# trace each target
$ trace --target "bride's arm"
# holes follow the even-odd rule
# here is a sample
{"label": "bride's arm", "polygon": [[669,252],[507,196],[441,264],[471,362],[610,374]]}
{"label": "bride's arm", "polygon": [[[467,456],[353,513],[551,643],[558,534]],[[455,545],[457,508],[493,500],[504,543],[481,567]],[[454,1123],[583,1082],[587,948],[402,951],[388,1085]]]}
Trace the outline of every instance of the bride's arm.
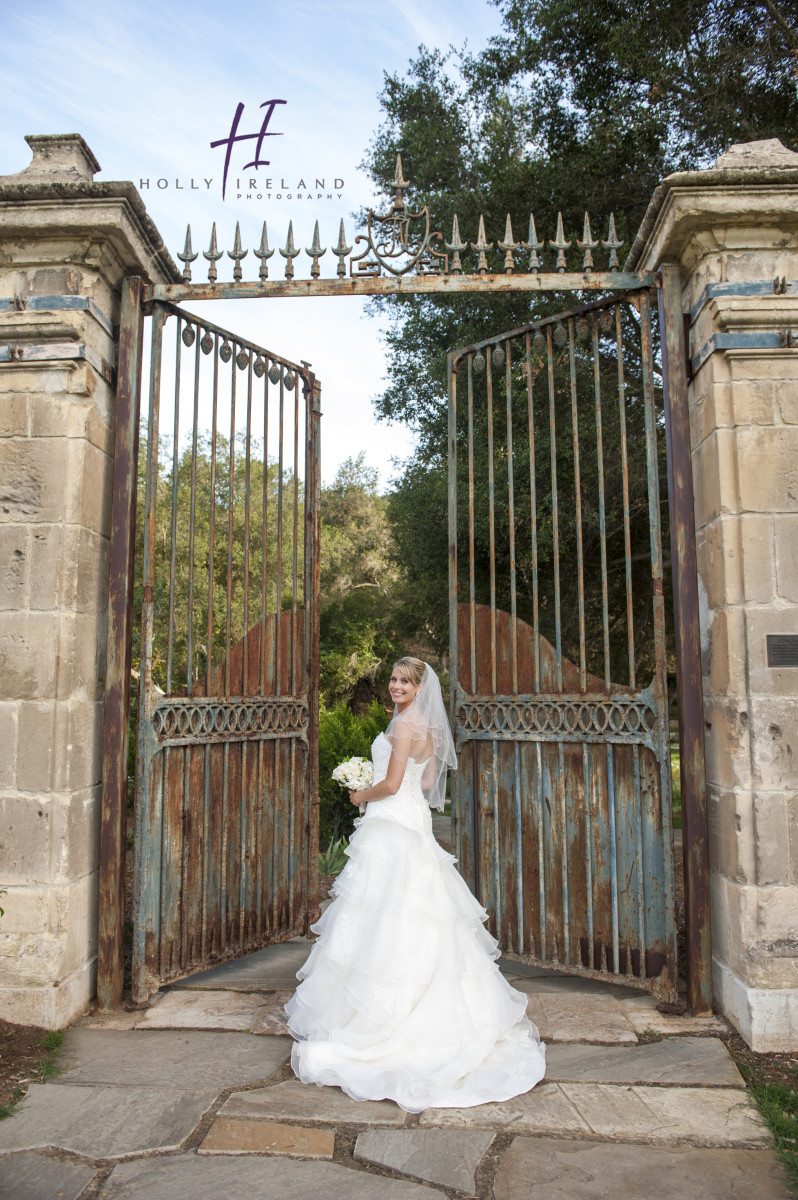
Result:
{"label": "bride's arm", "polygon": [[402,738],[395,741],[385,778],[370,788],[356,792],[350,790],[349,795],[351,803],[356,806],[366,803],[383,799],[395,795],[400,789],[404,775],[411,747],[411,738]]}

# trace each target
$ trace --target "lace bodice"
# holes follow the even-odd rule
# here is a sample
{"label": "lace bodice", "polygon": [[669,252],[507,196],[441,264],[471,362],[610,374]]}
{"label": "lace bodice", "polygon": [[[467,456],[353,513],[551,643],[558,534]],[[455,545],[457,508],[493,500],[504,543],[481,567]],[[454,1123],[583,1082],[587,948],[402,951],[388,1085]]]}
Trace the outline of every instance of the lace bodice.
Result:
{"label": "lace bodice", "polygon": [[[422,790],[421,783],[427,760],[417,763],[411,756],[407,763],[401,786],[395,795],[366,805],[365,817],[374,816],[390,817],[414,828],[428,830],[431,836],[431,816],[429,806]],[[374,741],[371,748],[374,771],[374,783],[380,782],[386,776],[391,754],[391,744],[381,732]]]}

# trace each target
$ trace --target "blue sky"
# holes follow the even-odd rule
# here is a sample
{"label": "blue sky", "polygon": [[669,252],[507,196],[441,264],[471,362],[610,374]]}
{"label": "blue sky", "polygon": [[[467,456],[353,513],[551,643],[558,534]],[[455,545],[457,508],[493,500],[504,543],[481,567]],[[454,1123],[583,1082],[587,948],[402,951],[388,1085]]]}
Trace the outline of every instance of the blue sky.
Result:
{"label": "blue sky", "polygon": [[[21,170],[31,160],[24,134],[80,132],[102,165],[97,179],[151,180],[141,194],[173,257],[182,247],[186,223],[191,222],[195,250],[205,249],[215,219],[221,247],[231,250],[236,219],[250,253],[243,263],[245,280],[257,277],[253,254],[265,218],[271,246],[284,245],[289,220],[293,219],[296,245],[310,246],[315,219],[319,219],[322,245],[334,245],[342,216],[350,243],[355,230],[350,213],[374,199],[368,179],[357,167],[382,117],[378,101],[385,71],[403,73],[420,44],[480,48],[500,27],[500,13],[485,0],[331,0],[201,2],[148,4],[103,0],[40,0],[26,6],[4,5],[3,119],[0,131],[0,175]],[[413,439],[406,429],[375,422],[370,399],[381,391],[386,364],[376,319],[365,317],[361,299],[318,299],[208,303],[195,310],[287,357],[311,361],[323,388],[323,477],[330,482],[340,461],[363,450],[386,486],[395,471],[389,459],[410,453]],[[236,165],[247,161],[236,147],[225,202],[221,197],[223,151],[208,144],[227,135],[238,102],[245,104],[240,130],[248,133],[260,127],[259,105],[273,98],[285,99],[269,125],[283,135],[269,139],[270,169],[245,172],[261,183],[273,177],[272,199],[236,198]],[[323,177],[335,200],[277,198],[278,177],[296,191],[296,183]],[[329,250],[321,261],[322,275],[333,275],[336,263]],[[303,254],[296,274],[306,275],[311,261]],[[226,259],[224,278],[232,278],[232,263]],[[345,181],[339,190],[328,185],[337,178]],[[201,180],[214,180],[209,191]]]}

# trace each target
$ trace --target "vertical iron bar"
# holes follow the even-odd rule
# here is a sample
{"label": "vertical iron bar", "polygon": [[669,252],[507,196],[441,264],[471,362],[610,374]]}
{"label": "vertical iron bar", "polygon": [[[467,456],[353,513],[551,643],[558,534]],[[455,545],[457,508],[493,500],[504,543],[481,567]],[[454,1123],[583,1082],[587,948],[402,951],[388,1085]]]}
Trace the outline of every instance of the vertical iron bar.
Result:
{"label": "vertical iron bar", "polygon": [[125,278],[122,288],[120,326],[117,359],[116,420],[111,518],[103,747],[101,827],[100,832],[97,997],[100,1009],[117,1008],[122,1002],[124,971],[124,892],[126,837],[130,673],[132,636],[139,413],[143,346],[142,279]]}
{"label": "vertical iron bar", "polygon": [[276,593],[276,604],[274,651],[274,677],[275,695],[281,694],[279,676],[279,651],[281,628],[282,594],[283,520],[283,457],[284,435],[284,371],[281,367],[279,391],[279,420],[277,530]]}
{"label": "vertical iron bar", "polygon": [[621,305],[615,304],[619,413],[623,490],[624,532],[627,620],[627,632],[629,671],[629,685],[632,689],[636,686],[631,557],[628,463],[625,412],[625,380],[621,320]]}
{"label": "vertical iron bar", "polygon": [[194,591],[194,561],[198,435],[199,384],[200,374],[200,337],[201,329],[198,328],[195,343],[195,355],[193,401],[192,439],[190,493],[189,540],[187,636],[187,659],[186,682],[187,692],[190,693],[194,680],[193,655]]}
{"label": "vertical iron bar", "polygon": [[252,364],[252,356],[251,351],[248,356],[247,373],[247,386],[245,452],[244,515],[244,568],[243,591],[243,633],[242,656],[242,695],[250,695],[249,666],[249,585],[250,563],[251,507],[251,462],[253,381]]}
{"label": "vertical iron bar", "polygon": [[[230,435],[228,451],[229,456],[228,467],[228,530],[225,647],[224,686],[224,696],[230,696],[230,662],[232,643],[233,552],[234,532],[235,480],[235,432],[236,410],[236,354],[234,346],[231,361]],[[227,764],[227,756],[225,752],[225,772]]]}
{"label": "vertical iron bar", "polygon": [[488,470],[489,526],[491,641],[491,692],[495,695],[497,691],[497,623],[496,600],[495,525],[494,445],[491,349],[487,348],[486,356],[487,396]]}
{"label": "vertical iron bar", "polygon": [[[211,449],[210,498],[208,572],[208,602],[206,668],[206,694],[210,696],[213,658],[213,617],[214,595],[214,571],[216,496],[216,468],[218,429],[218,417],[219,335],[215,332],[213,351],[212,416]],[[206,748],[206,773],[209,768]]]}
{"label": "vertical iron bar", "polygon": [[546,893],[545,874],[544,829],[544,808],[542,792],[543,783],[542,760],[542,747],[539,740],[535,743],[536,761],[536,770],[533,791],[536,807],[538,842],[539,898],[540,956],[544,961],[547,957]]}
{"label": "vertical iron bar", "polygon": [[599,340],[597,312],[593,312],[591,316],[592,330],[597,459],[601,572],[602,600],[602,619],[605,687],[609,692],[611,683],[608,600],[605,488],[603,456],[603,434]]}
{"label": "vertical iron bar", "polygon": [[568,322],[570,383],[574,468],[575,522],[577,552],[578,610],[580,657],[580,689],[583,693],[586,689],[586,654],[585,619],[583,542],[582,527],[582,509],[577,393],[574,321],[572,316]]}
{"label": "vertical iron bar", "polygon": [[531,535],[532,561],[533,625],[533,689],[536,694],[540,689],[540,646],[538,557],[535,442],[533,396],[533,387],[530,333],[526,332],[526,351],[530,477]]}
{"label": "vertical iron bar", "polygon": [[508,490],[509,514],[509,543],[510,565],[512,681],[513,694],[518,694],[518,638],[517,615],[516,576],[514,495],[513,450],[512,382],[511,377],[511,344],[508,340],[506,347],[506,390],[507,436]]}
{"label": "vertical iron bar", "polygon": [[[293,480],[293,538],[292,583],[291,660],[291,695],[296,693],[296,631],[297,609],[298,565],[298,547],[299,475],[299,383],[297,378],[294,385],[295,402],[294,409],[294,457]],[[292,771],[293,769],[293,752],[292,748]]]}
{"label": "vertical iron bar", "polygon": [[306,527],[306,597],[307,681],[309,722],[307,779],[309,824],[307,855],[309,879],[307,896],[308,912],[305,931],[307,935],[311,921],[316,919],[318,907],[319,786],[318,761],[319,681],[320,631],[318,600],[320,579],[320,494],[321,488],[320,465],[320,387],[313,374],[308,372],[307,409],[309,430],[307,457],[305,503]]}
{"label": "vertical iron bar", "polygon": [[584,804],[585,865],[586,879],[586,903],[587,931],[589,951],[588,965],[592,965],[593,957],[594,922],[592,840],[593,824],[593,814],[592,810],[595,806],[591,802],[592,792],[590,776],[590,762],[588,745],[585,741],[582,745],[582,769]]}
{"label": "vertical iron bar", "polygon": [[470,655],[470,690],[472,695],[478,691],[476,667],[476,607],[475,584],[475,511],[474,478],[474,436],[473,417],[474,411],[472,354],[468,354],[468,463],[469,561]]}
{"label": "vertical iron bar", "polygon": [[685,370],[686,354],[679,266],[665,264],[661,270],[660,318],[662,331],[663,363],[674,606],[682,802],[687,950],[687,997],[689,1010],[696,1015],[712,1011],[712,976],[707,809],[704,746],[703,707],[692,466],[687,380]]}
{"label": "vertical iron bar", "polygon": [[566,964],[571,962],[570,944],[570,913],[569,870],[568,855],[569,851],[566,788],[565,783],[565,767],[564,744],[561,740],[557,742],[558,754],[558,784],[561,812],[563,845],[561,863],[563,898],[563,960]]}
{"label": "vertical iron bar", "polygon": [[450,663],[450,720],[456,746],[457,742],[457,694],[459,650],[458,639],[458,585],[457,522],[457,373],[451,352],[447,357],[447,378],[449,403],[448,420],[448,579]]}
{"label": "vertical iron bar", "polygon": [[635,795],[634,829],[637,878],[638,932],[641,960],[641,978],[645,978],[646,928],[646,892],[644,876],[643,824],[644,818],[641,779],[640,748],[636,743],[632,748],[633,752]]}
{"label": "vertical iron bar", "polygon": [[181,330],[183,321],[182,315],[178,315],[176,325],[175,360],[175,377],[172,468],[170,547],[169,594],[166,693],[172,694],[172,674],[174,639],[174,624],[177,542],[177,512],[179,460],[178,456],[180,385],[182,350]]}
{"label": "vertical iron bar", "polygon": [[558,503],[557,486],[555,392],[552,330],[550,325],[546,328],[548,369],[550,449],[552,498],[552,526],[555,616],[556,688],[560,693],[563,689],[563,678],[561,622]]}
{"label": "vertical iron bar", "polygon": [[612,970],[616,975],[619,971],[619,937],[617,855],[616,818],[616,797],[613,744],[608,742],[606,747],[607,755],[608,803],[610,854],[611,894],[613,963]]}
{"label": "vertical iron bar", "polygon": [[259,652],[259,694],[264,695],[265,648],[268,600],[267,595],[268,565],[268,475],[269,467],[268,444],[268,424],[269,377],[267,370],[264,374],[264,399],[263,479],[262,496],[262,552],[261,575],[261,618]]}
{"label": "vertical iron bar", "polygon": [[523,842],[523,830],[521,784],[520,744],[515,740],[514,747],[514,779],[515,841],[516,863],[515,868],[516,890],[516,899],[518,919],[517,940],[517,952],[523,955],[525,948],[524,895]]}

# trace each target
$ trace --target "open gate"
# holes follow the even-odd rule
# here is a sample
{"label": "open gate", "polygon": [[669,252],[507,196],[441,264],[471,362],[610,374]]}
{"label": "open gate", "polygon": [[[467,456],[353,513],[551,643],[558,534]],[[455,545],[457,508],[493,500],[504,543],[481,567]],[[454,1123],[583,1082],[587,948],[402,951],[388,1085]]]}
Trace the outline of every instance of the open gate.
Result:
{"label": "open gate", "polygon": [[490,926],[507,958],[647,988],[663,1000],[677,1000],[677,978],[660,493],[662,410],[655,384],[650,291],[643,288],[602,299],[453,352],[449,357],[450,605],[452,706],[459,767],[454,778],[453,810],[456,851],[464,877],[488,911]]}
{"label": "open gate", "polygon": [[[319,480],[319,387],[307,364],[298,365],[164,301],[153,305],[143,538],[141,674],[138,725],[133,954],[133,1000],[143,1001],[162,984],[307,931],[318,910],[318,813],[317,804]],[[175,338],[165,338],[167,322]]]}

